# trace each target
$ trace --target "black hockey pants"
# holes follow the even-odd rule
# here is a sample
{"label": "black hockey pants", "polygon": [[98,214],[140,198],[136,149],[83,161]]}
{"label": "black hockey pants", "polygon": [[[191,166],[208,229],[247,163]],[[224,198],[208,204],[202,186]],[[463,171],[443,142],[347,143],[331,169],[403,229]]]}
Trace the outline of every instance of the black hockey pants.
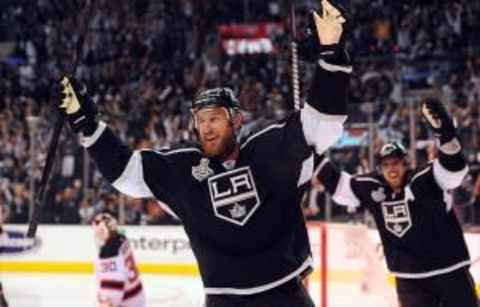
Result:
{"label": "black hockey pants", "polygon": [[401,307],[479,307],[477,296],[475,290],[474,282],[468,268],[461,268],[452,272],[422,279],[416,279],[396,278],[397,293]]}

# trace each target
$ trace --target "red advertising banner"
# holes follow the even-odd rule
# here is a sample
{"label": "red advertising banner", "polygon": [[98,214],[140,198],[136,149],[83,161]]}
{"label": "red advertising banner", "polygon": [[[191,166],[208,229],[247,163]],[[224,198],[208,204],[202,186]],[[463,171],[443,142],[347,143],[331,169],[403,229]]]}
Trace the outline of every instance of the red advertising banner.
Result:
{"label": "red advertising banner", "polygon": [[274,37],[284,34],[284,25],[280,23],[257,23],[253,24],[236,24],[222,25],[217,28],[221,39],[222,50],[228,55],[249,54],[254,54],[263,53],[272,54],[277,52],[274,42]]}

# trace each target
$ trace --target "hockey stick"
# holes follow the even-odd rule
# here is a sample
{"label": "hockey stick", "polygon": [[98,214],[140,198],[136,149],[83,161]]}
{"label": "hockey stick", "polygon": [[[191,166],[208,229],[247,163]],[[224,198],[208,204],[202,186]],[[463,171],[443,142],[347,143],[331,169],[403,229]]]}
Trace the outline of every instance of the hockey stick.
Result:
{"label": "hockey stick", "polygon": [[[38,227],[40,208],[45,206],[47,196],[45,192],[48,185],[51,173],[55,160],[60,136],[65,122],[65,118],[63,113],[59,113],[49,145],[45,165],[42,174],[38,192],[33,205],[31,217],[27,232],[27,238],[34,238]],[[87,3],[80,14],[80,35],[77,41],[74,57],[71,67],[67,70],[69,76],[74,76],[82,55],[84,40],[88,30],[88,25],[94,9],[93,0]],[[78,2],[74,0],[74,5],[78,8],[82,9]],[[56,2],[53,0],[53,5],[59,9]]]}
{"label": "hockey stick", "polygon": [[292,70],[291,76],[292,78],[291,82],[292,82],[293,95],[294,109],[296,110],[300,110],[302,106],[301,107],[300,94],[299,72],[298,61],[298,49],[296,41],[297,35],[296,30],[295,7],[293,0],[290,5],[290,28],[291,32],[290,43],[290,51]]}

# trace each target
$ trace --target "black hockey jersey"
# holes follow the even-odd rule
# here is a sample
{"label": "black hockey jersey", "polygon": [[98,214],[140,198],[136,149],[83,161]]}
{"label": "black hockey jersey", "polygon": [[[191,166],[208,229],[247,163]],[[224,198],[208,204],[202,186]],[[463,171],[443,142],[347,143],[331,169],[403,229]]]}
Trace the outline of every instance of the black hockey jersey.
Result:
{"label": "black hockey jersey", "polygon": [[364,206],[373,216],[382,241],[388,267],[393,275],[404,278],[425,278],[449,272],[470,264],[470,258],[460,225],[452,209],[452,199],[451,190],[460,185],[468,170],[461,153],[447,154],[440,150],[439,157],[422,169],[409,171],[406,184],[401,193],[394,193],[379,174],[352,176],[345,172],[340,172],[325,158],[320,164],[316,172],[316,176],[332,195],[336,203],[349,206]]}
{"label": "black hockey jersey", "polygon": [[346,109],[346,93],[351,67],[331,65],[320,60],[306,106],[299,112],[294,113],[284,121],[272,125],[254,134],[241,143],[239,156],[235,163],[227,165],[216,159],[205,157],[199,148],[194,147],[162,151],[144,150],[131,152],[102,122],[94,134],[83,141],[103,175],[120,191],[134,197],[154,197],[166,204],[181,219],[198,262],[206,294],[228,294],[247,295],[268,290],[295,278],[311,266],[311,254],[305,225],[300,205],[302,186],[310,181],[314,167],[314,153],[320,154],[335,142],[342,133]]}

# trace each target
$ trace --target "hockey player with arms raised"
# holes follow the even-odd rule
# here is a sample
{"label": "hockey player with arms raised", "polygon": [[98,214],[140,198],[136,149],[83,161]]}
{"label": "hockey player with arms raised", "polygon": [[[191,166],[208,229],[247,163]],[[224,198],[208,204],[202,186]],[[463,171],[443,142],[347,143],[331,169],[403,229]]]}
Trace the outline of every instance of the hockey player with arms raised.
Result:
{"label": "hockey player with arms raised", "polygon": [[367,175],[352,176],[345,172],[338,171],[327,158],[323,159],[316,171],[315,179],[320,181],[333,196],[334,200],[341,205],[365,207],[373,215],[382,242],[388,268],[395,277],[397,292],[401,307],[477,307],[477,298],[472,277],[469,271],[471,261],[460,225],[452,208],[453,201],[451,191],[460,185],[468,170],[452,120],[439,100],[431,97],[422,102],[422,114],[436,136],[438,151],[438,157],[426,166],[417,170],[409,169],[405,150],[399,143],[388,143],[383,146],[379,154],[380,172]]}
{"label": "hockey player with arms raised", "polygon": [[98,307],[146,307],[146,302],[145,295],[137,266],[135,262],[134,255],[128,240],[123,234],[119,233],[116,219],[108,213],[100,213],[95,218],[93,222],[95,237],[99,250],[98,257],[95,261],[94,265],[97,284],[97,293]]}
{"label": "hockey player with arms raised", "polygon": [[73,80],[65,78],[61,81],[62,95],[60,109],[64,112],[72,129],[84,135],[82,142],[104,176],[118,190],[133,197],[153,197],[167,204],[182,222],[197,260],[206,295],[206,307],[260,306],[265,307],[310,307],[314,304],[300,281],[312,266],[312,257],[305,224],[300,204],[305,185],[309,184],[313,171],[315,154],[320,155],[337,141],[343,130],[343,123],[346,118],[346,100],[351,68],[348,57],[341,45],[344,19],[341,11],[327,1],[322,1],[322,14],[311,14],[315,22],[312,36],[317,41],[310,53],[317,54],[316,72],[304,108],[282,121],[267,127],[240,143],[237,138],[243,119],[239,102],[231,89],[218,88],[201,91],[193,101],[191,111],[199,146],[160,151],[146,150],[132,151],[117,138],[105,123],[97,120],[94,106],[86,91]]}

